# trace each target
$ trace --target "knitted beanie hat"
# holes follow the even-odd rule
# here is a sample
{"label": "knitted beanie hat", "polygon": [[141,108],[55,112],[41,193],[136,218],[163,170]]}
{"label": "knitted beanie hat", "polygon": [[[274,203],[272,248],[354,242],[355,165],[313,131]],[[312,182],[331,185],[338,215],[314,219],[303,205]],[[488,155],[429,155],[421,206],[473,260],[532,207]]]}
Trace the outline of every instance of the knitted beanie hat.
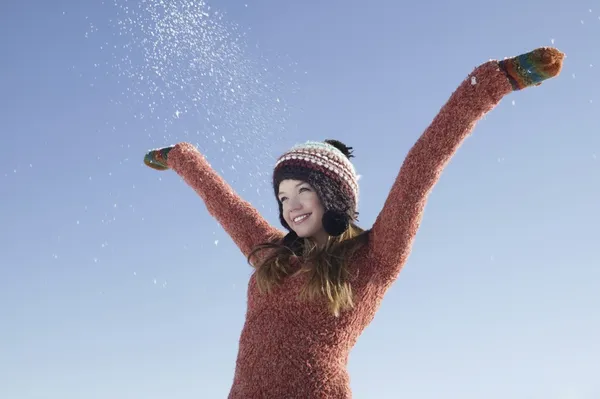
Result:
{"label": "knitted beanie hat", "polygon": [[[314,188],[325,210],[322,221],[325,231],[331,236],[339,236],[348,229],[350,222],[357,219],[358,197],[359,192],[357,175],[353,165],[349,159],[353,156],[351,152],[352,148],[336,140],[327,140],[323,142],[309,141],[303,144],[296,145],[287,152],[280,156],[276,163],[273,175],[273,185],[276,197],[278,194],[279,186],[282,181],[287,179],[300,180],[307,182]],[[280,221],[285,228],[292,232],[292,230],[283,217],[283,206],[278,199]]]}

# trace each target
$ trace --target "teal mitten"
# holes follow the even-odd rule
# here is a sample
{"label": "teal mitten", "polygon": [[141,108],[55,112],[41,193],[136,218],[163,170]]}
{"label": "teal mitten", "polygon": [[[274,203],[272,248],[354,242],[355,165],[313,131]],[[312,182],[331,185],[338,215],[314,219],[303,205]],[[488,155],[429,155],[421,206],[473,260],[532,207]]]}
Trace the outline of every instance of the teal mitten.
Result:
{"label": "teal mitten", "polygon": [[541,47],[527,53],[522,54],[518,56],[499,61],[500,67],[506,74],[514,90],[520,90],[527,87],[540,85],[545,80],[559,75],[563,65],[564,54],[555,48],[547,47]]}
{"label": "teal mitten", "polygon": [[171,146],[152,150],[147,153],[144,158],[144,163],[148,166],[156,170],[161,170],[161,171],[169,169],[167,163],[168,153],[175,147]]}

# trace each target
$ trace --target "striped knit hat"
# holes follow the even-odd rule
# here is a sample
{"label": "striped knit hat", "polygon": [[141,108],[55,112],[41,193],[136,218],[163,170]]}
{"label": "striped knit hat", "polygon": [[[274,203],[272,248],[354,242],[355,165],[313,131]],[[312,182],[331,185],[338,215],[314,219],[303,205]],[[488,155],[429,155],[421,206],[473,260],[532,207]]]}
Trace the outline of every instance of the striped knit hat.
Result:
{"label": "striped knit hat", "polygon": [[[281,181],[288,179],[307,181],[316,191],[325,209],[322,222],[325,230],[330,236],[338,236],[347,230],[351,221],[356,220],[357,214],[359,190],[357,174],[350,160],[353,156],[351,152],[352,148],[336,140],[327,140],[323,142],[309,141],[303,144],[296,145],[287,152],[280,156],[276,163],[273,175],[273,184],[276,197]],[[280,220],[283,226],[291,232],[291,227],[284,221],[282,204],[279,200]]]}

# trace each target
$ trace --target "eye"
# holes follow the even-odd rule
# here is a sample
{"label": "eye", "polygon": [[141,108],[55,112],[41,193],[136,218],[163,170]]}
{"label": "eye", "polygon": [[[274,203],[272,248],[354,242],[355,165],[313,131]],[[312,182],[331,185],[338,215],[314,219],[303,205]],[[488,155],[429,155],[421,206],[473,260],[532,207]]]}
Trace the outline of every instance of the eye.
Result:
{"label": "eye", "polygon": [[287,197],[282,197],[279,199],[281,203],[283,203],[285,199],[286,201]]}
{"label": "eye", "polygon": [[301,194],[304,190],[309,191],[311,190],[307,187],[301,187],[299,191]]}

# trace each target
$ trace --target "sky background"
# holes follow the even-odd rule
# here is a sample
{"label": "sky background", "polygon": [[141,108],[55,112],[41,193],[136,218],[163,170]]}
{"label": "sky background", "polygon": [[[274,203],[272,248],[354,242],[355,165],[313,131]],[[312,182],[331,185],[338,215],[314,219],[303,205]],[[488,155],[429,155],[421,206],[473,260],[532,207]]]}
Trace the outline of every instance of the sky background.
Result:
{"label": "sky background", "polygon": [[354,147],[361,182],[361,225],[371,227],[407,152],[461,81],[480,63],[554,44],[567,54],[562,75],[540,87],[508,95],[476,128],[445,170],[430,199],[409,261],[351,355],[349,367],[354,398],[457,398],[600,399],[600,307],[598,238],[600,183],[600,6],[591,1],[391,1],[213,1],[186,9],[184,0],[172,0],[166,13],[153,1],[7,1],[0,14],[0,132],[2,139],[0,176],[0,397],[8,399],[146,399],[225,398],[230,388],[244,312],[250,267],[192,190],[173,173],[152,171],[141,163],[146,150],[186,140],[196,144],[228,182],[273,223],[278,223],[276,203],[268,183],[275,157],[296,142],[337,138]]}

